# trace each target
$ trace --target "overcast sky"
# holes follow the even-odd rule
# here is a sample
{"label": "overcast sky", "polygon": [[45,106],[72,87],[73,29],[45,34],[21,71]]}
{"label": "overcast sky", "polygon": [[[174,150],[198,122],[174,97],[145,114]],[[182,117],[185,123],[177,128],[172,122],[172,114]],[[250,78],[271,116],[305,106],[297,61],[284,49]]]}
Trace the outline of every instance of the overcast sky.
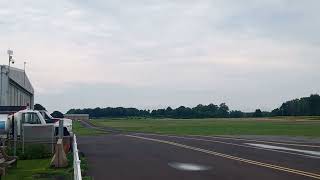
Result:
{"label": "overcast sky", "polygon": [[43,0],[23,1],[19,0],[5,1],[1,0],[0,5],[0,64],[7,64],[6,49],[13,48],[16,61],[15,67],[23,68],[23,62],[27,60],[27,72],[36,91],[35,100],[51,110],[60,110],[64,112],[71,108],[119,106],[155,109],[169,106],[176,107],[180,105],[191,106],[212,103],[218,104],[225,102],[232,109],[251,111],[257,108],[264,110],[271,110],[277,107],[284,101],[297,97],[308,96],[312,93],[319,93],[320,89],[320,0],[314,0],[182,0],[141,0],[137,1],[127,0],[73,0]]}

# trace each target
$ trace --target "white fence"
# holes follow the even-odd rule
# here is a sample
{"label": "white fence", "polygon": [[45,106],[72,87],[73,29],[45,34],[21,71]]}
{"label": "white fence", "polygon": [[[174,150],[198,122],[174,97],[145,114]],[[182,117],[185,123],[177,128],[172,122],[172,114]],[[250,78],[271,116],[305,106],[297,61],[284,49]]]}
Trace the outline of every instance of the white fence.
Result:
{"label": "white fence", "polygon": [[80,165],[81,162],[79,158],[78,150],[77,145],[76,136],[74,133],[73,138],[73,159],[74,175],[74,180],[82,180],[81,170]]}

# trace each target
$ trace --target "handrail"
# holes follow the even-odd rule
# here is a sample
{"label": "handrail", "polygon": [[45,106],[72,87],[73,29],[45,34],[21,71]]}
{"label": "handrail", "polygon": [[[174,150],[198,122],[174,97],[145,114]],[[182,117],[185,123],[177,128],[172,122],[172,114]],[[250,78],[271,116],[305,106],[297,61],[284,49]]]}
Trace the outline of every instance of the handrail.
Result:
{"label": "handrail", "polygon": [[78,150],[77,145],[76,136],[74,133],[73,138],[73,160],[74,176],[74,180],[82,180],[81,169],[80,165],[81,163],[80,159],[79,158]]}

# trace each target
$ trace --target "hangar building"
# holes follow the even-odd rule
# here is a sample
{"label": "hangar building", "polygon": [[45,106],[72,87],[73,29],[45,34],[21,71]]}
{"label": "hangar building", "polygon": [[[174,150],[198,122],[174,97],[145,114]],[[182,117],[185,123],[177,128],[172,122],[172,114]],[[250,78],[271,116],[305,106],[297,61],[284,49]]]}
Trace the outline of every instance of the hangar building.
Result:
{"label": "hangar building", "polygon": [[28,104],[30,108],[33,108],[34,104],[34,90],[24,70],[19,69],[5,65],[0,65],[0,106],[28,106]]}

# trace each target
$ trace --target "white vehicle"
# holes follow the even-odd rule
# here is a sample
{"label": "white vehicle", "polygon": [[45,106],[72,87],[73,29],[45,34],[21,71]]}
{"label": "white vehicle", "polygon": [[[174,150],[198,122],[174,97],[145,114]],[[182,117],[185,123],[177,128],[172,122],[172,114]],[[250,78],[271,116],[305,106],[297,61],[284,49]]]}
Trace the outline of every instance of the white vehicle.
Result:
{"label": "white vehicle", "polygon": [[72,129],[72,121],[71,119],[63,118],[55,118],[50,115],[48,111],[44,110],[39,110],[39,111],[45,120],[47,124],[51,124],[54,123],[56,127],[59,127],[59,120],[62,119],[64,124],[62,125],[67,128],[68,132],[71,134],[73,132]]}
{"label": "white vehicle", "polygon": [[[51,123],[47,123],[42,115],[39,111],[33,110],[21,110],[9,116],[6,123],[5,124],[5,128],[6,132],[10,132],[10,131],[12,127],[12,119],[14,116],[14,121],[18,122],[17,123],[17,128],[18,136],[20,136],[20,131],[21,133],[20,127],[21,129],[21,123],[28,124],[42,124],[42,125],[46,124],[50,124]],[[73,132],[69,132],[67,127],[65,125],[69,123],[64,123],[64,134],[66,136],[70,135]],[[59,121],[58,121],[54,123],[53,122],[55,129],[55,135],[57,135],[59,125]],[[72,124],[71,126],[71,131],[72,129]]]}

